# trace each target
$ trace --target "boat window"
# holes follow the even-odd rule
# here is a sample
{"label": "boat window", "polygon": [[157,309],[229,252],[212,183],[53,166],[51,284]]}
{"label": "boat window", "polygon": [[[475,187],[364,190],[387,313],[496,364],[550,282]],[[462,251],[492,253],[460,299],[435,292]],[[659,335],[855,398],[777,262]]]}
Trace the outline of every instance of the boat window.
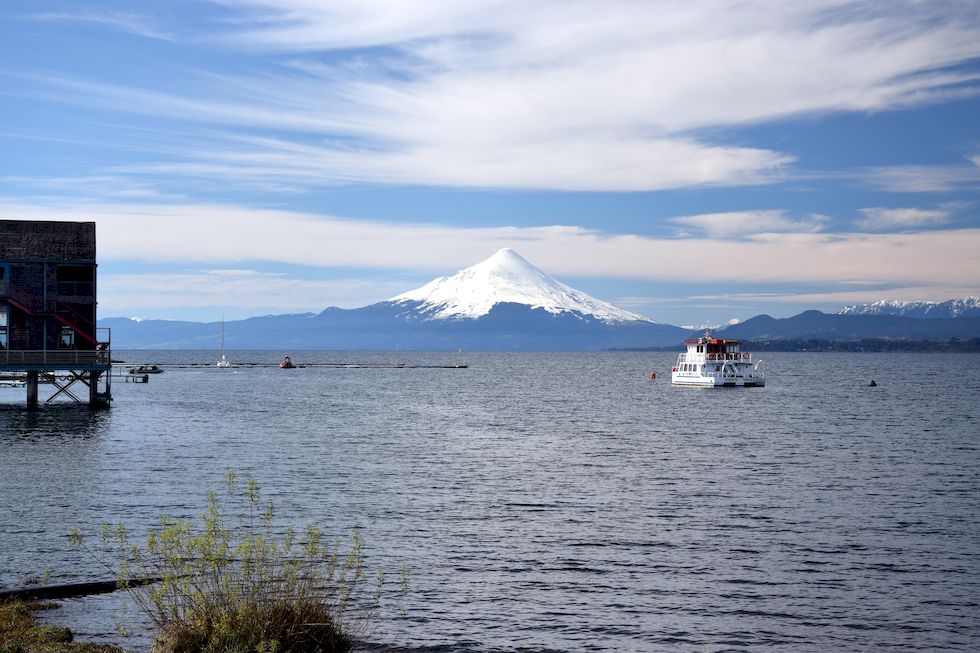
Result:
{"label": "boat window", "polygon": [[[6,350],[8,347],[7,323],[8,325],[7,306],[5,305],[0,306],[0,350]],[[4,268],[0,267],[0,271]]]}

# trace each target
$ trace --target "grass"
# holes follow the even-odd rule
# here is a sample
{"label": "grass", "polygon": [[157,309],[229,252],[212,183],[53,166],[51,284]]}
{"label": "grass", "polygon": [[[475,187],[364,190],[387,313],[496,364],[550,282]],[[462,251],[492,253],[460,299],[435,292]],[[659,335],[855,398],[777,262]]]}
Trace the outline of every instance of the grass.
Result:
{"label": "grass", "polygon": [[37,624],[35,612],[39,610],[60,607],[56,604],[29,604],[19,601],[0,602],[0,653],[122,653],[122,649],[114,645],[73,642],[73,634],[69,628]]}
{"label": "grass", "polygon": [[[240,491],[233,470],[227,471],[226,490],[221,499],[213,492],[208,494],[207,508],[196,521],[162,516],[159,529],[151,530],[142,546],[132,543],[123,527],[104,525],[100,533],[101,548],[89,551],[117,575],[117,582],[128,590],[138,608],[151,619],[156,628],[155,653],[253,653],[346,652],[367,633],[381,597],[385,574],[378,570],[373,592],[369,591],[360,535],[355,531],[345,552],[339,540],[331,546],[323,544],[321,530],[310,524],[299,537],[291,526],[283,531],[274,531],[274,507],[261,504],[257,484],[250,479]],[[159,578],[161,582],[151,585],[135,585],[134,579]],[[71,533],[74,544],[88,548],[77,529]],[[407,570],[403,568],[402,591],[407,583]]]}

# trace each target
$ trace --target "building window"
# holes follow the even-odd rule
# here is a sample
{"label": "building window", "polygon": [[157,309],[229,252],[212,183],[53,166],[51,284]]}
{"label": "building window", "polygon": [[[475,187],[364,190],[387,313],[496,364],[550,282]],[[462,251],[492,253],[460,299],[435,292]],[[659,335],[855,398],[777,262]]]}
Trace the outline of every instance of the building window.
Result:
{"label": "building window", "polygon": [[75,333],[72,328],[64,325],[61,329],[58,346],[62,349],[74,349],[75,345]]}
{"label": "building window", "polygon": [[63,296],[90,296],[94,295],[94,267],[82,265],[59,265],[57,269],[58,295]]}

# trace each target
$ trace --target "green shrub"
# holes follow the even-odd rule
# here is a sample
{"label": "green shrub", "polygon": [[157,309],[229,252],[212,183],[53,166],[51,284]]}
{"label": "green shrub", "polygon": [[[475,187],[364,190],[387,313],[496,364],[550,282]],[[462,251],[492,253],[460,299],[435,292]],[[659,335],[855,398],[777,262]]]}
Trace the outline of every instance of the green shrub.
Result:
{"label": "green shrub", "polygon": [[[368,594],[361,536],[355,531],[345,552],[338,541],[325,547],[320,530],[311,524],[299,538],[291,527],[278,534],[273,528],[273,505],[261,506],[256,482],[249,479],[243,492],[236,492],[236,475],[229,469],[225,479],[226,490],[220,502],[215,492],[209,492],[207,510],[195,521],[162,516],[159,530],[151,530],[143,547],[130,542],[123,526],[102,526],[100,550],[92,552],[98,560],[116,573],[119,585],[127,589],[138,607],[157,627],[155,650],[160,653],[225,652],[287,653],[305,651],[346,651],[364,634],[379,603],[384,576],[379,569],[375,591]],[[241,504],[234,527],[229,526],[227,514],[236,504]],[[75,529],[71,540],[84,548],[84,540]],[[114,553],[120,560],[118,567],[106,563]],[[137,583],[148,578],[160,580],[152,584]]]}

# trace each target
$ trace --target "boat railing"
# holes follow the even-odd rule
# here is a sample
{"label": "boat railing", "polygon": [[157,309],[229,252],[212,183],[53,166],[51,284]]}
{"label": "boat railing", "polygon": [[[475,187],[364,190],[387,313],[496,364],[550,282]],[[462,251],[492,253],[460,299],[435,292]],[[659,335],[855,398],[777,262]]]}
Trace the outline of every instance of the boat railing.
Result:
{"label": "boat railing", "polygon": [[752,355],[748,352],[727,352],[725,353],[679,353],[677,362],[680,363],[694,362],[698,363],[708,361],[738,361],[752,363]]}
{"label": "boat railing", "polygon": [[706,354],[706,359],[710,361],[736,361],[751,362],[751,354],[748,352],[727,352],[725,353],[710,353]]}

